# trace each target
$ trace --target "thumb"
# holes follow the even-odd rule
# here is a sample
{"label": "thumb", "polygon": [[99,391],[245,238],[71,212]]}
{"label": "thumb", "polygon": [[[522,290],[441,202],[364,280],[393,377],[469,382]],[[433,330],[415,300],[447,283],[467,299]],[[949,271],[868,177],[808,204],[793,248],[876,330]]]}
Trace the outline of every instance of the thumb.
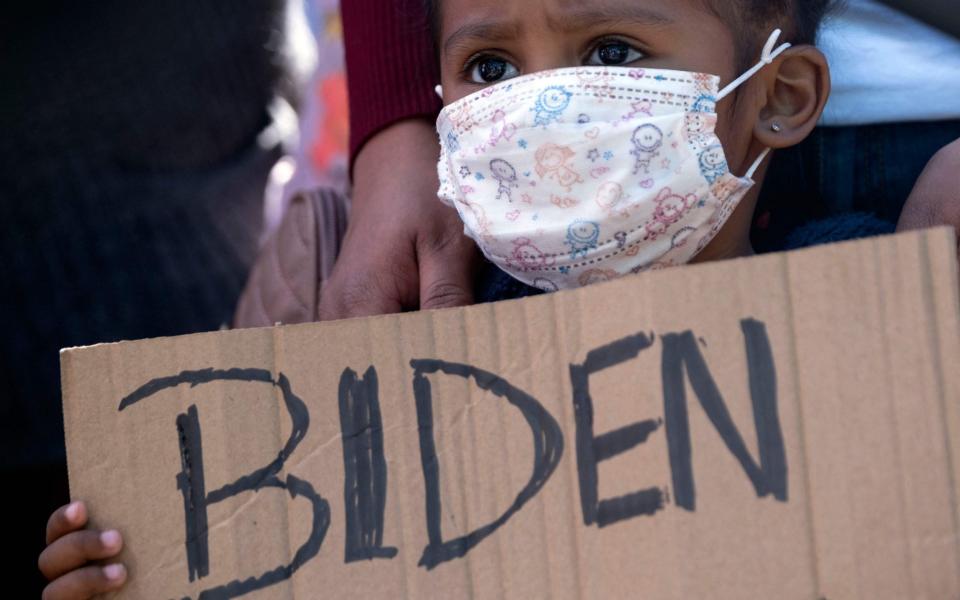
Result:
{"label": "thumb", "polygon": [[428,310],[467,306],[473,303],[473,273],[476,263],[477,251],[472,242],[465,240],[440,249],[420,253],[420,304],[422,310]]}
{"label": "thumb", "polygon": [[358,273],[350,272],[344,264],[339,273],[335,272],[330,281],[321,286],[318,316],[319,321],[331,321],[350,318],[356,318],[398,313],[403,310],[402,295],[395,282],[386,282],[384,276],[367,271]]}

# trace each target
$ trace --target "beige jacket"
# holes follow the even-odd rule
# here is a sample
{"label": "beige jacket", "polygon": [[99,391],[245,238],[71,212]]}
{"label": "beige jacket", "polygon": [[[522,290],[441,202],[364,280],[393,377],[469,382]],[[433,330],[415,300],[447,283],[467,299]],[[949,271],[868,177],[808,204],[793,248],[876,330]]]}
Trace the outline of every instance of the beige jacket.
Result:
{"label": "beige jacket", "polygon": [[303,192],[294,198],[281,224],[264,245],[254,266],[238,305],[234,319],[234,328],[266,327],[278,324],[295,324],[317,321],[322,283],[330,277],[346,229],[348,200],[342,195],[327,189]]}

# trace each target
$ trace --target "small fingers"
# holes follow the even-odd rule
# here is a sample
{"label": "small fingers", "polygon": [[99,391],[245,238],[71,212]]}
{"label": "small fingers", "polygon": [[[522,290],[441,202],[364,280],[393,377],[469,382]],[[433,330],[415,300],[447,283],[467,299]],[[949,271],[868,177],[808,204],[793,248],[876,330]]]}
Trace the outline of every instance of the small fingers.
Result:
{"label": "small fingers", "polygon": [[123,542],[120,533],[114,530],[100,532],[85,530],[69,533],[56,540],[45,549],[39,557],[38,566],[46,578],[51,581],[85,565],[89,562],[114,557],[122,550]]}
{"label": "small fingers", "polygon": [[125,582],[127,575],[125,567],[120,564],[112,564],[104,567],[94,566],[88,567],[74,571],[55,580],[43,590],[42,600],[86,600],[96,595],[119,589]]}

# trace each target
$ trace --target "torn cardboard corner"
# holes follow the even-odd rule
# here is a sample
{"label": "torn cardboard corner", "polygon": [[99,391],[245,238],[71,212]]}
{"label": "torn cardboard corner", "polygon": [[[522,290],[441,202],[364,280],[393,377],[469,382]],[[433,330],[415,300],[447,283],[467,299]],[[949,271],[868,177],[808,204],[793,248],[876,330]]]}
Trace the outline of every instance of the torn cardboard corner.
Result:
{"label": "torn cardboard corner", "polygon": [[577,598],[886,599],[960,597],[960,551],[957,470],[960,460],[960,305],[954,234],[938,230],[750,259],[657,272],[572,292],[466,309],[265,330],[234,331],[70,350],[62,354],[65,420],[73,496],[87,500],[97,524],[121,529],[131,578],[123,597],[260,598]]}

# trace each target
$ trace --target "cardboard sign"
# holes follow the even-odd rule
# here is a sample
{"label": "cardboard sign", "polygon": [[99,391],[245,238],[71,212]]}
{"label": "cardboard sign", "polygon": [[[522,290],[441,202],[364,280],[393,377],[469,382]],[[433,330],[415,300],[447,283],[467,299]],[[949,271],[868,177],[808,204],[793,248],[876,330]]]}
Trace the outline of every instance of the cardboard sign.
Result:
{"label": "cardboard sign", "polygon": [[72,494],[89,502],[96,523],[122,530],[131,577],[124,598],[690,598],[883,599],[960,597],[960,476],[960,316],[955,237],[942,230],[652,273],[576,291],[466,309],[273,329],[223,332],[64,351],[61,361]]}

